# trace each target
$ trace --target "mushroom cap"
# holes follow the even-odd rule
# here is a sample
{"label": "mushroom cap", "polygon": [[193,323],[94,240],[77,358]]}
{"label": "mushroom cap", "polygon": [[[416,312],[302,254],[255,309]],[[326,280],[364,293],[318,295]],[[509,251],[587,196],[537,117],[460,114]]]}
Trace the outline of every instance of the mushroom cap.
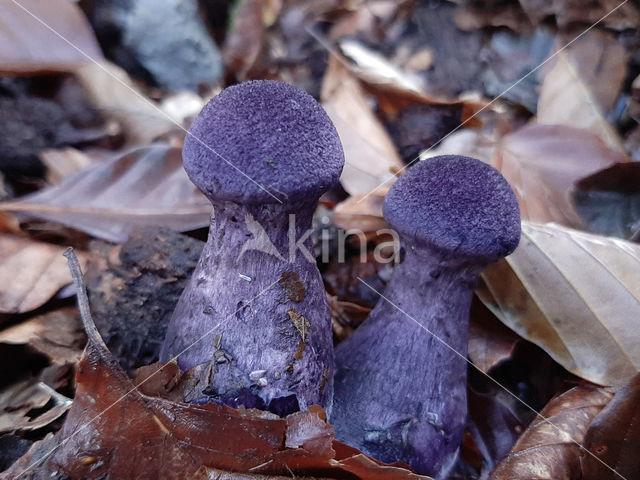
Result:
{"label": "mushroom cap", "polygon": [[472,158],[454,155],[436,157],[420,162],[409,169],[391,188],[384,201],[384,215],[389,224],[402,235],[432,246],[439,251],[479,263],[490,263],[511,253],[518,246],[521,230],[519,205],[513,191],[503,176],[495,169],[487,164]]}
{"label": "mushroom cap", "polygon": [[227,200],[245,204],[290,203],[304,199],[317,198],[339,179],[344,163],[344,154],[337,131],[321,105],[311,96],[297,87],[281,82],[269,80],[257,80],[242,83],[226,88],[204,107],[191,126],[183,146],[183,165],[190,179],[212,200]]}

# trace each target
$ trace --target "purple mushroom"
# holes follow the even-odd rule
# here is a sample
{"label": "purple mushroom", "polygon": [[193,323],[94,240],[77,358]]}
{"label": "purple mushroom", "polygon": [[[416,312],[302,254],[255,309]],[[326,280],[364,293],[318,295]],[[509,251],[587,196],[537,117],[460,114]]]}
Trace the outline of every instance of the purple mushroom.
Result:
{"label": "purple mushroom", "polygon": [[317,403],[330,410],[333,390],[333,352],[330,316],[322,280],[312,254],[310,232],[312,216],[319,196],[338,180],[344,163],[344,155],[337,132],[324,110],[311,96],[296,87],[276,81],[250,81],[226,89],[206,105],[191,127],[183,148],[184,167],[190,178],[207,196],[213,205],[209,237],[195,270],[174,311],[162,349],[161,360],[176,358],[182,370],[191,370],[197,381],[185,400],[195,403],[211,401],[237,407],[260,408],[284,415]]}
{"label": "purple mushroom", "polygon": [[334,404],[331,420],[335,427],[337,438],[384,462],[404,461],[420,473],[443,479],[455,461],[464,430],[467,409],[466,390],[468,319],[473,287],[479,273],[490,263],[511,253],[517,246],[520,236],[519,208],[512,190],[500,173],[488,165],[472,158],[457,156],[441,156],[422,162],[408,170],[389,191],[384,204],[384,217],[398,233],[405,253],[404,261],[397,266],[383,295],[369,317],[350,337],[337,347]]}

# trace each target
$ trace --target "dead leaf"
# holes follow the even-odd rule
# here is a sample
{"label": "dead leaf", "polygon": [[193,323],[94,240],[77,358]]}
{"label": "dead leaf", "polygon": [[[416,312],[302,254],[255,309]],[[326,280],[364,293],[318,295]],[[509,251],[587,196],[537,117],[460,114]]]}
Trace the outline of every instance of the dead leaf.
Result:
{"label": "dead leaf", "polygon": [[536,0],[518,0],[534,25],[540,24],[550,16],[555,16],[558,26],[563,29],[573,23],[583,23],[589,25],[602,21],[604,25],[612,29],[623,30],[629,28],[636,28],[640,22],[640,12],[634,2],[622,2],[618,0],[596,0],[588,2],[581,0],[564,0],[560,1]]}
{"label": "dead leaf", "polygon": [[572,202],[576,210],[590,231],[598,234],[615,236],[628,239],[640,239],[640,162],[628,162],[614,165],[580,180],[571,193]]}
{"label": "dead leaf", "polygon": [[64,0],[49,0],[44,2],[38,0],[0,1],[0,74],[39,74],[49,72],[69,72],[88,61],[88,57],[96,59],[102,58],[102,54],[91,28],[80,8],[75,3]]}
{"label": "dead leaf", "polygon": [[587,130],[598,136],[610,148],[619,152],[624,152],[621,138],[605,118],[605,114],[614,106],[623,85],[626,74],[627,59],[625,49],[613,36],[601,31],[593,30],[565,49],[558,51],[558,46],[542,80],[537,111],[537,123],[547,125],[564,125]]}
{"label": "dead leaf", "polygon": [[606,390],[590,386],[582,386],[574,388],[554,399],[540,412],[540,416],[535,419],[518,440],[511,451],[491,475],[490,480],[572,480],[579,479],[581,447],[587,428],[593,419],[611,399],[611,395]]}
{"label": "dead leaf", "polygon": [[182,231],[208,226],[211,204],[198,189],[191,183],[183,169],[180,149],[163,144],[155,144],[139,148],[106,162],[94,165],[67,178],[59,185],[46,188],[15,202],[0,203],[0,210],[28,213],[39,218],[55,221],[83,231],[93,236],[115,242],[124,242],[132,231],[147,227],[164,227]]}
{"label": "dead leaf", "polygon": [[85,336],[77,309],[66,307],[39,315],[0,331],[0,343],[17,344],[27,344],[33,349],[45,355],[54,363],[61,364],[76,363],[80,358],[86,342]]}
{"label": "dead leaf", "polygon": [[[633,479],[640,471],[640,458],[637,454],[640,450],[640,375],[636,375],[630,382],[617,392],[612,400],[595,418],[591,423],[584,439],[584,447],[594,455],[583,453],[581,461],[583,480],[616,480],[622,478]],[[608,467],[613,467],[615,471]]]}
{"label": "dead leaf", "polygon": [[[40,461],[37,473],[43,475],[59,472],[74,478],[104,479],[138,478],[142,477],[170,479],[189,478],[203,467],[262,476],[306,474],[310,472],[322,472],[323,478],[345,478],[351,473],[354,479],[428,480],[401,467],[384,465],[334,441],[333,427],[320,418],[325,414],[318,408],[293,414],[283,419],[271,413],[257,410],[234,409],[216,404],[191,405],[143,395],[135,386],[110,353],[101,338],[89,313],[89,305],[79,265],[72,251],[67,251],[78,295],[79,306],[89,342],[76,376],[76,396],[62,428],[57,435],[57,448],[44,455],[39,451]],[[14,478],[24,473],[24,461],[19,460],[0,477],[4,479]],[[349,453],[339,459],[336,449]],[[27,456],[33,458],[37,443]]]}
{"label": "dead leaf", "polygon": [[[46,243],[32,241],[25,237],[20,237],[4,234],[0,236],[0,313],[22,313],[36,309],[52,298],[61,288],[70,283],[66,261],[63,256],[64,248]],[[82,253],[81,260],[84,265],[86,256]]]}
{"label": "dead leaf", "polygon": [[[20,382],[6,388],[0,394],[0,434],[20,430],[36,430],[46,426],[64,414],[71,406],[71,401],[37,378]],[[44,408],[51,402],[52,406],[41,413],[33,416],[30,414]]]}
{"label": "dead leaf", "polygon": [[388,134],[372,112],[360,83],[333,54],[329,59],[329,64],[324,77],[321,96],[323,105],[338,131],[345,153],[345,166],[340,180],[346,191],[352,195],[365,193],[376,188],[382,183],[394,178],[390,170],[394,168],[402,168],[403,164]]}
{"label": "dead leaf", "polygon": [[225,38],[223,54],[227,71],[232,72],[239,81],[249,80],[249,72],[255,67],[260,55],[264,54],[266,29],[265,27],[264,14],[270,2],[263,0],[244,0],[239,2],[232,15],[230,28]]}
{"label": "dead leaf", "polygon": [[494,367],[511,357],[517,344],[521,341],[520,337],[497,319],[494,314],[490,311],[474,295],[470,316],[469,335],[468,354],[469,358],[480,371],[487,373]]}
{"label": "dead leaf", "polygon": [[584,130],[561,125],[531,125],[522,128],[502,139],[494,153],[491,164],[503,174],[514,190],[518,199],[523,219],[538,222],[557,222],[570,226],[581,227],[582,223],[571,202],[570,193],[574,185],[579,179],[619,162],[629,161],[626,156],[610,149],[596,136]]}
{"label": "dead leaf", "polygon": [[55,185],[60,183],[62,180],[70,175],[90,166],[93,162],[93,159],[83,152],[73,148],[69,147],[62,149],[52,149],[42,150],[39,155],[40,158],[47,169],[46,179],[48,183]]}
{"label": "dead leaf", "polygon": [[126,138],[130,144],[146,144],[176,128],[181,132],[180,125],[181,118],[174,118],[148,98],[136,87],[126,72],[116,65],[105,60],[97,62],[90,62],[74,71],[79,83],[83,86],[91,100],[104,115],[122,124]]}
{"label": "dead leaf", "polygon": [[347,231],[352,230],[357,230],[365,232],[372,232],[389,227],[383,217],[383,204],[384,198],[390,187],[388,186],[383,186],[368,194],[352,195],[335,207],[333,220],[335,225]]}
{"label": "dead leaf", "polygon": [[479,297],[500,320],[524,338],[537,344],[569,371],[592,382],[603,385],[618,385],[626,382],[640,370],[640,245],[609,237],[597,236],[555,225],[540,225],[523,221],[520,245],[513,254],[489,267],[482,275],[485,285],[477,290]]}

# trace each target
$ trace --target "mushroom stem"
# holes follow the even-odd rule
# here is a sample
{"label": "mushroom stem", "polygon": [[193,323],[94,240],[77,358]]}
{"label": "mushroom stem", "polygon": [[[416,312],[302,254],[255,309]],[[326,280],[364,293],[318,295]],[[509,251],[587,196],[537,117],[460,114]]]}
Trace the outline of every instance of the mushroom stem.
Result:
{"label": "mushroom stem", "polygon": [[[186,399],[194,404],[212,400],[232,406],[267,409],[280,414],[287,414],[313,404],[327,405],[332,387],[331,319],[326,314],[328,306],[322,280],[313,258],[307,258],[301,250],[313,252],[310,235],[301,241],[309,231],[315,202],[302,204],[242,205],[231,202],[214,202],[209,237],[192,277],[174,312],[160,357],[166,360],[195,344],[177,358],[182,371],[198,367],[205,382]],[[300,249],[289,252],[290,238],[301,243]],[[200,337],[216,326],[204,339]]]}
{"label": "mushroom stem", "polygon": [[441,156],[416,164],[397,181],[386,196],[383,209],[385,218],[398,233],[406,254],[404,261],[395,270],[381,300],[364,323],[345,341],[337,347],[334,409],[332,419],[338,438],[385,462],[405,461],[419,472],[441,479],[446,477],[456,458],[466,422],[466,388],[468,321],[473,286],[479,274],[488,264],[511,253],[517,246],[520,235],[519,209],[514,193],[498,171],[478,160],[459,156]]}
{"label": "mushroom stem", "polygon": [[[446,266],[446,258],[436,252],[407,248],[405,259],[396,269],[380,300],[365,323],[336,349],[335,395],[337,400],[331,419],[340,440],[363,449],[367,453],[384,462],[405,461],[418,471],[430,473],[448,469],[455,460],[465,427],[468,316],[472,297],[472,288],[481,269],[476,265],[461,266],[454,264]],[[372,386],[384,386],[374,393]],[[401,237],[404,245],[411,245],[408,240]],[[407,289],[408,278],[413,286]]]}

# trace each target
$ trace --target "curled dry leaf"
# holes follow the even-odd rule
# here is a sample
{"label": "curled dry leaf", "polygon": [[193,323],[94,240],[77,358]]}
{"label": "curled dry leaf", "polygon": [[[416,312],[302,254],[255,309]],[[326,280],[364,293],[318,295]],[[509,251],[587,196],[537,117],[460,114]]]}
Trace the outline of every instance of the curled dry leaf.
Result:
{"label": "curled dry leaf", "polygon": [[352,195],[335,207],[333,220],[335,225],[347,231],[352,229],[367,232],[372,232],[389,227],[383,217],[383,204],[384,198],[390,187],[386,185],[378,188],[368,194]]}
{"label": "curled dry leaf", "polygon": [[352,195],[365,193],[378,187],[381,183],[393,179],[392,168],[402,168],[402,162],[391,139],[368,105],[366,95],[359,82],[340,61],[337,56],[331,54],[323,82],[321,97],[323,105],[338,131],[345,153],[345,166],[340,180],[346,191]]}
{"label": "curled dry leaf", "polygon": [[484,285],[478,289],[479,297],[500,320],[523,337],[539,345],[559,363],[574,374],[601,385],[618,385],[626,382],[640,370],[640,246],[623,240],[593,235],[555,225],[542,225],[523,222],[521,243],[512,255],[489,267],[483,274]]}
{"label": "curled dry leaf", "polygon": [[65,0],[49,0],[45,2],[37,0],[0,1],[0,73],[21,74],[37,74],[49,72],[69,72],[88,61],[88,57],[100,59],[102,54],[91,28],[80,8],[73,2]]}
{"label": "curled dry leaf", "polygon": [[[71,406],[71,400],[60,394],[45,383],[33,378],[17,383],[3,390],[0,396],[0,434],[20,430],[36,430],[46,426],[64,414]],[[42,413],[35,415],[31,413],[44,409],[49,404],[53,404]]]}
{"label": "curled dry leaf", "polygon": [[[36,309],[52,298],[60,289],[69,283],[68,269],[63,254],[64,249],[58,246],[30,240],[29,238],[3,234],[0,238],[0,313],[22,313]],[[81,254],[81,261],[85,263],[85,255]]]}
{"label": "curled dry leaf", "polygon": [[75,74],[91,100],[102,113],[120,123],[130,144],[145,144],[174,129],[180,129],[181,119],[175,119],[143,94],[133,83],[126,72],[119,67],[105,60],[93,61],[75,70]]}
{"label": "curled dry leaf", "polygon": [[86,342],[86,337],[84,333],[77,309],[66,307],[36,316],[0,331],[0,343],[13,344],[26,344],[36,351],[46,355],[54,364],[76,363],[80,358]]}
{"label": "curled dry leaf", "polygon": [[621,139],[614,129],[607,121],[604,114],[612,108],[622,88],[626,74],[627,60],[624,47],[618,42],[614,36],[601,31],[593,30],[566,48],[561,50],[557,47],[541,85],[537,111],[537,122],[546,125],[564,125],[587,130],[598,136],[610,148],[619,152],[624,152]]}
{"label": "curled dry leaf", "polygon": [[[214,404],[198,405],[178,403],[142,394],[111,355],[98,333],[89,313],[88,302],[78,265],[73,263],[73,253],[68,253],[71,259],[84,324],[89,340],[76,377],[76,397],[65,421],[53,444],[51,440],[34,445],[26,460],[18,461],[0,477],[4,479],[16,478],[23,473],[28,461],[41,461],[33,478],[60,474],[75,478],[93,479],[152,478],[173,479],[190,478],[203,467],[244,474],[249,478],[267,479],[271,476],[302,475],[311,478],[337,478],[401,480],[429,479],[398,466],[383,465],[334,440],[333,427],[321,419],[323,412],[319,407],[280,418],[271,413],[255,410],[234,409]],[[43,444],[49,446],[58,445],[54,452],[43,450]]]}
{"label": "curled dry leaf", "polygon": [[[593,420],[585,436],[584,447],[594,455],[584,452],[581,459],[583,480],[618,480],[622,477],[630,480],[635,478],[640,470],[640,458],[637,454],[640,450],[640,373],[616,393],[613,399]],[[614,467],[615,471],[610,470],[609,466]]]}
{"label": "curled dry leaf", "polygon": [[162,227],[178,230],[187,230],[208,226],[211,207],[207,200],[189,180],[183,169],[180,150],[163,144],[155,144],[147,147],[138,148],[112,160],[92,166],[65,179],[61,184],[49,187],[15,202],[0,204],[0,210],[29,213],[37,217],[58,222],[81,230],[99,238],[115,242],[124,242],[130,232],[145,227]]}
{"label": "curled dry leaf", "polygon": [[609,235],[629,239],[640,239],[640,162],[620,163],[579,180],[571,194],[573,205],[590,231],[604,235]]}
{"label": "curled dry leaf", "polygon": [[500,463],[491,476],[490,480],[572,480],[579,478],[581,450],[580,446],[591,421],[611,399],[611,394],[603,389],[590,386],[580,386],[572,389],[551,401],[520,437],[506,458]]}
{"label": "curled dry leaf", "polygon": [[519,201],[522,219],[539,222],[558,222],[569,226],[580,227],[582,223],[571,202],[570,193],[574,185],[579,179],[619,162],[628,162],[626,156],[607,147],[596,135],[584,130],[561,125],[530,125],[502,138],[490,163],[501,172],[513,187]]}

